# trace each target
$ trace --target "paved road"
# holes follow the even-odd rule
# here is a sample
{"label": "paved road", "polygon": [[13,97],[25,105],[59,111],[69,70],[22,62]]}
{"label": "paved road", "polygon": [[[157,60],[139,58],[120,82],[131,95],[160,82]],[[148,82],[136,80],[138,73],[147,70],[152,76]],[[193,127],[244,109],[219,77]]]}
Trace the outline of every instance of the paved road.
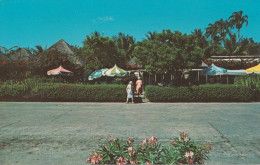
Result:
{"label": "paved road", "polygon": [[128,137],[135,137],[138,142],[153,135],[158,137],[162,143],[170,143],[171,139],[183,131],[189,134],[192,139],[199,142],[208,142],[213,144],[213,149],[209,155],[212,160],[205,163],[210,164],[260,164],[260,103],[156,103],[134,104],[112,103],[30,103],[0,102],[0,164],[24,164],[28,165],[35,164],[85,164],[85,159],[98,144],[104,142],[107,138],[118,137],[125,139]]}

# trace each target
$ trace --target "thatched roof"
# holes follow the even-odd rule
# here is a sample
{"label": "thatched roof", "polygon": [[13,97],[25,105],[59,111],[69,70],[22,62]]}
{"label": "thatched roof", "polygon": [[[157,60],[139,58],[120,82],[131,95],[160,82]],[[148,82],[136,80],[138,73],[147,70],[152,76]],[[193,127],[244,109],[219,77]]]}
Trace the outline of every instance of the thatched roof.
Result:
{"label": "thatched roof", "polygon": [[80,66],[84,66],[85,65],[84,61],[80,59],[81,58],[75,56],[74,52],[72,51],[71,47],[67,42],[62,39],[60,40],[56,43],[47,49],[46,51],[54,49],[63,54],[69,55],[68,56],[68,58],[71,62]]}
{"label": "thatched roof", "polygon": [[21,48],[20,50],[13,55],[11,57],[12,60],[17,60],[21,59],[25,60],[29,60],[29,59],[32,55],[30,51],[26,50],[25,48]]}

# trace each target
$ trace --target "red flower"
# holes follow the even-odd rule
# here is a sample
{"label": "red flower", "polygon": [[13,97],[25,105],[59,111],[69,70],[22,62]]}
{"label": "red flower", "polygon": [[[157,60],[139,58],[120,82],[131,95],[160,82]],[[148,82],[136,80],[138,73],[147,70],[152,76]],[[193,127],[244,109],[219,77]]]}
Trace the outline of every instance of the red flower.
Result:
{"label": "red flower", "polygon": [[122,165],[126,164],[127,160],[126,158],[119,157],[117,160],[116,164],[118,165]]}
{"label": "red flower", "polygon": [[86,162],[89,163],[90,162],[92,164],[98,164],[101,159],[102,161],[102,157],[99,155],[98,154],[96,151],[92,157],[87,159]]}
{"label": "red flower", "polygon": [[151,138],[150,136],[149,143],[153,145],[154,144],[159,141],[158,140],[155,136],[152,136]]}

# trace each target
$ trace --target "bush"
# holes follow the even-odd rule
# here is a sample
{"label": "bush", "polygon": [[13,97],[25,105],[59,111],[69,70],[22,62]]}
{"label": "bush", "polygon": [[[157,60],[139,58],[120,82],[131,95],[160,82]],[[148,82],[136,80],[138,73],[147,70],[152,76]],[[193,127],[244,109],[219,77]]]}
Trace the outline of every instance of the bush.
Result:
{"label": "bush", "polygon": [[170,145],[166,146],[161,146],[158,139],[154,135],[148,139],[144,139],[141,144],[134,145],[134,138],[129,138],[125,141],[118,139],[109,139],[105,145],[100,145],[99,149],[93,153],[91,157],[86,160],[87,163],[98,164],[121,164],[119,165],[126,164],[180,164],[184,163],[195,164],[203,164],[207,158],[206,153],[208,153],[212,146],[207,144],[202,146],[197,144],[189,138],[187,134],[181,133],[179,138],[174,138]]}
{"label": "bush", "polygon": [[23,84],[17,84],[9,85],[3,84],[5,85],[0,85],[0,94],[1,100],[6,99],[12,99],[21,98],[25,96],[28,90],[27,91],[27,86]]}
{"label": "bush", "polygon": [[258,90],[259,92],[260,90],[260,75],[247,75],[243,76],[236,76],[234,80],[234,84],[244,86],[253,88]]}
{"label": "bush", "polygon": [[147,86],[146,89],[146,97],[152,102],[188,102],[186,101],[193,102],[228,102],[232,101],[237,102],[254,101],[255,100],[256,92],[254,89],[248,87],[231,85],[226,85],[220,84],[222,85],[204,85],[200,86],[184,87],[169,87]]}
{"label": "bush", "polygon": [[75,84],[53,83],[42,83],[32,80],[25,82],[21,84],[11,85],[1,85],[0,90],[1,94],[0,95],[3,101],[5,99],[9,99],[13,100],[16,99],[31,101],[29,100],[36,101],[78,101],[111,102],[123,102],[126,98],[125,85],[91,85]]}
{"label": "bush", "polygon": [[93,85],[71,84],[62,84],[58,83],[48,84],[46,83],[33,89],[32,92],[33,96],[40,98],[42,100],[66,101],[91,101],[100,102],[109,101],[118,102],[125,101],[126,96],[125,87],[124,85]]}

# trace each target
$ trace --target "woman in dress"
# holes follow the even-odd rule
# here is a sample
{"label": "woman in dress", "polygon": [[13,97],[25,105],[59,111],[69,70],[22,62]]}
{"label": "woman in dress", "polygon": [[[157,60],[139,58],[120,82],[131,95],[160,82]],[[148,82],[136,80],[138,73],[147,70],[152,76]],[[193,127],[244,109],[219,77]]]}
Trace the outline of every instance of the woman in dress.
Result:
{"label": "woman in dress", "polygon": [[126,89],[127,94],[127,98],[126,103],[128,103],[129,99],[132,99],[132,103],[134,103],[133,87],[133,85],[132,81],[130,81],[127,86]]}

